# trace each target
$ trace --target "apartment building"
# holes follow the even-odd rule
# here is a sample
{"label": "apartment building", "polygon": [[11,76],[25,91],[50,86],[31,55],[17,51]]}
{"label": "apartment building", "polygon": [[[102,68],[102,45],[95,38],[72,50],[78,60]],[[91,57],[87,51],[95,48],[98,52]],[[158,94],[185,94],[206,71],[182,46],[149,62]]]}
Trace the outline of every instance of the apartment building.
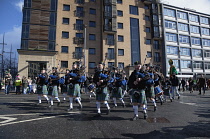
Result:
{"label": "apartment building", "polygon": [[162,43],[162,37],[160,31],[162,25],[159,18],[159,10],[156,0],[47,0],[24,0],[21,45],[21,49],[18,50],[19,56],[19,60],[18,69],[21,75],[28,76],[30,71],[28,68],[31,63],[40,63],[40,69],[45,68],[57,67],[61,71],[65,71],[65,69],[70,69],[73,62],[81,60],[86,66],[86,71],[93,75],[94,69],[99,62],[105,61],[106,68],[107,67],[115,66],[129,71],[135,61],[141,61],[142,64],[146,64],[161,65],[162,48],[160,46]]}
{"label": "apartment building", "polygon": [[203,74],[210,75],[210,15],[198,12],[192,9],[182,8],[177,7],[165,4],[160,4],[159,7],[162,14],[163,32],[163,60],[164,66],[163,64],[165,74],[167,74],[169,68],[168,59],[172,59],[179,72],[179,74],[188,77],[198,74]]}

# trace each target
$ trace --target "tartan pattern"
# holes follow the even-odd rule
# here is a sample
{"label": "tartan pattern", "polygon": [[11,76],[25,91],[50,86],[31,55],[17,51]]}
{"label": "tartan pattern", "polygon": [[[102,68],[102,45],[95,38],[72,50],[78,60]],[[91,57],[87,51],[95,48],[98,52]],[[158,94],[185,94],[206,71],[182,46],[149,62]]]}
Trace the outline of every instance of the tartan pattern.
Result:
{"label": "tartan pattern", "polygon": [[64,86],[66,87],[62,86],[61,87],[61,92],[64,93],[68,92],[68,85]]}
{"label": "tartan pattern", "polygon": [[[96,89],[96,100],[99,101],[108,101],[109,99],[109,94],[107,90],[107,87],[103,87],[105,88],[98,88]],[[97,93],[99,90],[101,92]]]}
{"label": "tartan pattern", "polygon": [[122,94],[123,90],[122,87],[117,87],[115,91],[115,89],[112,90],[112,97],[115,98],[122,98],[123,96],[123,92]]}
{"label": "tartan pattern", "polygon": [[70,89],[68,85],[68,95],[76,97],[80,97],[81,96],[80,91],[80,85],[79,84],[75,84],[73,89]]}
{"label": "tartan pattern", "polygon": [[57,86],[53,86],[52,96],[57,97],[58,97],[58,90]]}
{"label": "tartan pattern", "polygon": [[147,87],[145,91],[146,97],[151,98],[155,98],[155,96],[154,87],[152,85],[151,87]]}
{"label": "tartan pattern", "polygon": [[[141,89],[133,89],[132,92],[133,90],[132,98],[132,102],[135,103],[143,104],[147,104],[146,95],[145,94],[145,90]],[[136,99],[134,96],[134,92],[137,92],[139,95],[140,96],[139,99]]]}
{"label": "tartan pattern", "polygon": [[49,95],[48,94],[47,86],[45,85],[43,85],[41,89],[38,89],[37,87],[37,94]]}

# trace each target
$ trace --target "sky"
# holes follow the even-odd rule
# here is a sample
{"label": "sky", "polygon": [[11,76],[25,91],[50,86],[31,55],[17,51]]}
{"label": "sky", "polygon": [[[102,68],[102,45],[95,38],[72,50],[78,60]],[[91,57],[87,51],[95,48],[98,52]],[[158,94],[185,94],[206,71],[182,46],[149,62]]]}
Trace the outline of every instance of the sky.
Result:
{"label": "sky", "polygon": [[[3,34],[5,34],[5,43],[8,45],[5,45],[5,52],[10,52],[11,45],[12,45],[13,53],[13,58],[16,52],[16,56],[17,54],[17,49],[21,48],[20,47],[21,37],[22,14],[22,7],[24,0],[0,0],[0,43],[2,43],[3,41]],[[185,7],[186,8],[194,9],[198,12],[200,12],[210,14],[210,0],[160,0],[164,3],[176,6],[183,8]],[[2,53],[2,45],[0,44],[0,53]],[[5,56],[9,54],[7,53],[5,53]]]}

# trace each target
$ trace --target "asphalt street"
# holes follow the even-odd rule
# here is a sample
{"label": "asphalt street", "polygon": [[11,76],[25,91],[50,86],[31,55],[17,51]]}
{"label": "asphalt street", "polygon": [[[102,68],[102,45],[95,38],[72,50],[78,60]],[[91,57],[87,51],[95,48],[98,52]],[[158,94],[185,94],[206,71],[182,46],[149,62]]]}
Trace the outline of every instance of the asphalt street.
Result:
{"label": "asphalt street", "polygon": [[[87,94],[82,94],[82,99],[83,107],[82,112],[77,108],[78,104],[74,103],[74,110],[70,112],[67,111],[69,103],[62,100],[62,95],[60,94],[61,103],[58,107],[55,100],[53,107],[49,108],[43,97],[42,105],[37,105],[37,94],[27,95],[16,95],[14,92],[7,95],[0,91],[0,139],[39,139],[37,138],[46,139],[82,139],[119,138],[128,138],[163,139],[210,138],[210,91],[207,91],[205,95],[198,95],[198,91],[191,94],[187,91],[185,93],[181,92],[181,98],[170,102],[169,99],[163,105],[157,104],[158,108],[156,112],[153,111],[152,103],[148,103],[148,119],[144,121],[142,112],[139,108],[139,119],[136,121],[129,120],[133,117],[133,110],[129,103],[129,98],[125,96],[126,106],[124,109],[119,103],[117,108],[111,108],[111,113],[108,115],[105,114],[106,110],[104,105],[102,105],[102,117],[95,117],[96,113],[96,107],[94,98],[90,101]],[[112,101],[109,102],[110,106],[113,107]]]}

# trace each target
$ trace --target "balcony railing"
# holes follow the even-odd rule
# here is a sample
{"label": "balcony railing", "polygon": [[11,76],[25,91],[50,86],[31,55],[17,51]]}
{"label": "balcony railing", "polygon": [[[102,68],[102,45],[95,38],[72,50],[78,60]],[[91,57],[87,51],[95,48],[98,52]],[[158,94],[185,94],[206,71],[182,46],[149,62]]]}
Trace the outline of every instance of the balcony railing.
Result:
{"label": "balcony railing", "polygon": [[83,11],[79,11],[75,10],[74,12],[74,16],[77,17],[84,17],[85,12]]}
{"label": "balcony railing", "polygon": [[74,24],[74,30],[84,30],[84,24]]}
{"label": "balcony railing", "polygon": [[84,44],[84,38],[74,37],[74,44],[79,44],[77,45],[81,44]]}
{"label": "balcony railing", "polygon": [[116,0],[104,0],[104,5],[113,5],[114,4],[115,5],[116,4]]}
{"label": "balcony railing", "polygon": [[78,4],[84,4],[84,0],[75,0],[75,3]]}
{"label": "balcony railing", "polygon": [[83,53],[81,52],[74,52],[73,54],[73,58],[76,59],[81,59],[83,57]]}
{"label": "balcony railing", "polygon": [[107,18],[112,18],[112,12],[104,12],[104,17],[106,18],[109,17]]}
{"label": "balcony railing", "polygon": [[143,2],[146,3],[152,3],[154,1],[152,0],[138,0]]}
{"label": "balcony railing", "polygon": [[106,44],[109,45],[114,45],[115,43],[114,39],[111,39],[107,38],[106,40]]}

